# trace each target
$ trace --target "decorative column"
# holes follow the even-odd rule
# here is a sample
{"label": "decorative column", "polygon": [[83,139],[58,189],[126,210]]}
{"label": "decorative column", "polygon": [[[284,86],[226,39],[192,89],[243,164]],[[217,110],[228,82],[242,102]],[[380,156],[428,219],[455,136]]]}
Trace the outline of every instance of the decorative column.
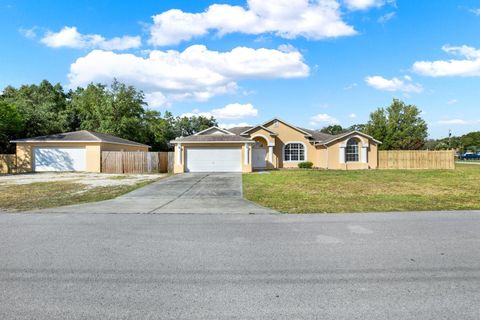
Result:
{"label": "decorative column", "polygon": [[180,143],[178,143],[177,146],[177,162],[175,162],[179,165],[183,164],[182,163],[182,147]]}
{"label": "decorative column", "polygon": [[245,143],[244,148],[244,164],[247,165],[249,164],[249,144]]}
{"label": "decorative column", "polygon": [[340,145],[339,150],[339,162],[341,163],[345,163],[345,151],[346,145]]}
{"label": "decorative column", "polygon": [[368,149],[369,145],[367,144],[362,144],[361,153],[360,155],[361,159],[361,163],[368,163]]}
{"label": "decorative column", "polygon": [[269,144],[269,161],[273,166],[273,149],[274,145],[273,144]]}

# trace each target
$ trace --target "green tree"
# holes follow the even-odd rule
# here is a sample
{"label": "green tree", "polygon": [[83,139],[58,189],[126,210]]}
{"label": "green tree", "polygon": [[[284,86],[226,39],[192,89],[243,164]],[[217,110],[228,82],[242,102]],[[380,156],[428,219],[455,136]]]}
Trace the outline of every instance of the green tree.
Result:
{"label": "green tree", "polygon": [[10,144],[10,141],[19,137],[24,129],[24,120],[15,105],[8,103],[4,101],[0,100],[0,153],[14,153],[13,145]]}
{"label": "green tree", "polygon": [[383,142],[379,147],[381,150],[391,150],[395,149],[402,150],[412,150],[421,149],[425,144],[427,136],[427,124],[420,116],[420,111],[415,105],[406,105],[402,100],[394,99],[391,105],[386,108],[380,108],[370,114],[370,119],[366,125],[364,132]]}
{"label": "green tree", "polygon": [[66,96],[60,84],[53,85],[45,79],[38,85],[24,85],[17,89],[9,86],[4,89],[1,99],[7,103],[14,105],[24,120],[23,137],[30,137],[51,134],[61,132],[68,128],[66,107],[67,103]]}
{"label": "green tree", "polygon": [[97,131],[114,135],[130,140],[140,141],[145,138],[145,125],[143,118],[145,113],[144,106],[146,105],[143,92],[114,80],[110,88],[100,84],[89,84],[85,89],[79,88],[70,94],[71,98],[71,104],[69,110],[69,117],[72,130],[86,130]]}
{"label": "green tree", "polygon": [[218,126],[217,121],[212,117],[208,118],[203,116],[194,116],[190,117],[177,117],[175,121],[175,130],[176,136],[186,136],[191,135],[206,129],[212,126]]}
{"label": "green tree", "polygon": [[320,132],[328,134],[335,135],[340,134],[346,131],[341,125],[330,125],[321,129]]}

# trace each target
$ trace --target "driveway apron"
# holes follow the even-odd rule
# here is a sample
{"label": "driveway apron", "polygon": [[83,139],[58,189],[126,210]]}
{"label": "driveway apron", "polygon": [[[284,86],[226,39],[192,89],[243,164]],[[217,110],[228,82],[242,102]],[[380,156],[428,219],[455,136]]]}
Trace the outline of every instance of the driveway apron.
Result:
{"label": "driveway apron", "polygon": [[70,213],[153,213],[204,214],[253,214],[276,213],[276,211],[265,208],[247,200],[243,199],[242,188],[242,175],[238,173],[185,173],[164,179],[114,199],[100,202],[61,207],[35,211],[39,212]]}

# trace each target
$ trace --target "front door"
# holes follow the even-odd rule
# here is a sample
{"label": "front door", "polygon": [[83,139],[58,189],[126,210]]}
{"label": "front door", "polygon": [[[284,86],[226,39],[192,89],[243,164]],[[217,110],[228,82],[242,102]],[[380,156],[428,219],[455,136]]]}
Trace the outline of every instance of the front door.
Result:
{"label": "front door", "polygon": [[266,150],[262,144],[257,142],[253,147],[252,156],[252,167],[255,169],[265,169],[266,167]]}

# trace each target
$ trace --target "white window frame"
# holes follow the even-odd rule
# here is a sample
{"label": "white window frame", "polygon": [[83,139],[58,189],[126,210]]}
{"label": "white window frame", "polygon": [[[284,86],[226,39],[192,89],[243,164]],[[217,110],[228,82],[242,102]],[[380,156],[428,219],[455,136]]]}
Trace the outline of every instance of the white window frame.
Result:
{"label": "white window frame", "polygon": [[[360,162],[360,143],[359,139],[355,138],[356,137],[352,137],[348,139],[345,144],[344,155],[345,163],[356,163]],[[358,160],[348,160],[347,154],[348,148],[349,147],[348,144],[351,140],[354,140],[356,143],[356,147],[357,153],[356,151],[357,159]],[[352,155],[353,155],[353,153],[349,153]]]}
{"label": "white window frame", "polygon": [[[304,142],[298,141],[289,141],[285,143],[282,150],[282,159],[284,163],[298,163],[308,161],[307,159],[308,159],[307,147]],[[285,160],[285,148],[290,144],[299,144],[303,145],[304,151],[304,160]]]}

